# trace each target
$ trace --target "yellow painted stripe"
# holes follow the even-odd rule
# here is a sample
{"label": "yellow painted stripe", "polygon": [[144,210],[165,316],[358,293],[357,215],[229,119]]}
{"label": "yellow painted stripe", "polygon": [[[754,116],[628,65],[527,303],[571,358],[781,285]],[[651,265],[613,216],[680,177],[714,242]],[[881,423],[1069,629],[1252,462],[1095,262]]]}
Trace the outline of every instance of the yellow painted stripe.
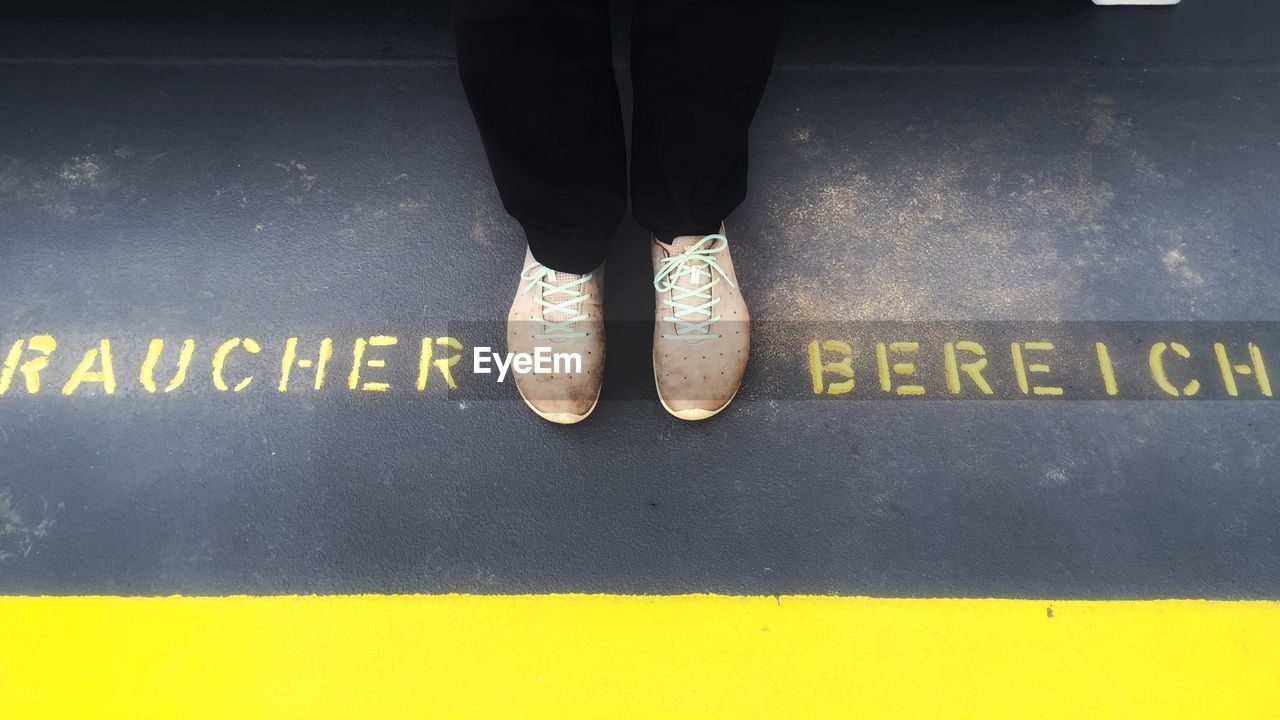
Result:
{"label": "yellow painted stripe", "polygon": [[772,597],[559,595],[519,596],[442,595],[182,598],[0,598],[0,718],[129,718],[744,717],[1183,718],[1276,718],[1280,712],[1280,602],[1147,601],[921,600],[794,596]]}

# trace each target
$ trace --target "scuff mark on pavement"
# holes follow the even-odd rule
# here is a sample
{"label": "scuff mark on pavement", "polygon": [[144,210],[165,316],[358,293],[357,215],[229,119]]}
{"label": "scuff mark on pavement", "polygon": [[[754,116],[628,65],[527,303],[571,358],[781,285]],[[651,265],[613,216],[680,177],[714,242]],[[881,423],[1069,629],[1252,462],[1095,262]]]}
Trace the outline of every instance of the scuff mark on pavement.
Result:
{"label": "scuff mark on pavement", "polygon": [[1202,276],[1191,268],[1187,259],[1180,248],[1174,248],[1165,252],[1162,257],[1162,261],[1167,271],[1179,279],[1183,286],[1192,287],[1199,287],[1204,285],[1204,280]]}
{"label": "scuff mark on pavement", "polygon": [[96,154],[74,157],[61,166],[58,177],[72,188],[98,188],[100,177],[104,171],[102,159]]}
{"label": "scuff mark on pavement", "polygon": [[0,488],[0,564],[28,556],[39,539],[47,536],[55,522],[47,499],[37,493],[18,494],[11,488]]}

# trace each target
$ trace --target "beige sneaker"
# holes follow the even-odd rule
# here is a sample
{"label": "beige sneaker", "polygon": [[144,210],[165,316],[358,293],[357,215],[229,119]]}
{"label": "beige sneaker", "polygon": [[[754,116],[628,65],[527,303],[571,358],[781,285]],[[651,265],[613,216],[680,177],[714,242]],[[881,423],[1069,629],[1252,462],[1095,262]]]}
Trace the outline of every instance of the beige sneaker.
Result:
{"label": "beige sneaker", "polygon": [[655,380],[660,400],[669,412],[681,419],[698,420],[710,417],[724,409],[735,396],[747,362],[749,349],[749,312],[739,289],[723,226],[719,234],[676,237],[669,247],[655,240],[651,241],[656,307],[653,359]]}
{"label": "beige sneaker", "polygon": [[[508,315],[507,346],[509,353],[535,356],[539,351],[551,361],[542,367],[550,372],[512,372],[521,397],[534,412],[551,422],[569,424],[580,422],[592,412],[598,401],[602,382],[605,351],[603,320],[603,264],[592,273],[581,275],[554,271],[540,264],[527,252],[519,286]],[[573,356],[578,357],[578,365],[574,366]]]}

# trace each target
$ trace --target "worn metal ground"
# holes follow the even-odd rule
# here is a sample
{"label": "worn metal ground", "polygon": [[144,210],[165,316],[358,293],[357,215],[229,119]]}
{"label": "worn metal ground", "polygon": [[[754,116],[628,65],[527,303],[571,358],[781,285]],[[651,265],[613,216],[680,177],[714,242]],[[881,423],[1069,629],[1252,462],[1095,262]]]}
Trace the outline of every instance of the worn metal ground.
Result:
{"label": "worn metal ground", "polygon": [[[1247,364],[1251,338],[1280,378],[1280,347],[1260,345],[1280,311],[1280,50],[1276,10],[1260,2],[1190,2],[1171,11],[1096,10],[1084,5],[976,9],[970,18],[797,7],[753,134],[752,196],[728,223],[759,335],[741,397],[725,414],[701,425],[676,422],[655,401],[643,332],[612,345],[607,400],[585,424],[565,429],[539,421],[510,392],[495,401],[475,390],[489,380],[454,365],[455,392],[433,364],[420,393],[421,338],[431,338],[435,361],[457,351],[435,340],[505,316],[523,249],[495,194],[457,79],[439,6],[353,28],[319,21],[291,33],[284,18],[236,34],[237,15],[199,32],[119,21],[116,33],[90,34],[87,21],[17,18],[0,35],[0,362],[22,340],[0,407],[0,594],[181,594],[387,592],[827,593],[908,596],[1280,598],[1280,405],[1243,373],[1237,398],[1223,395],[1211,343],[1226,342],[1234,364]],[[941,380],[920,399],[880,391],[871,345],[861,346],[855,393],[813,395],[807,341],[851,336],[848,323],[876,320],[1194,321],[1201,384],[1222,401],[1019,399],[1007,346],[1043,338],[997,327],[987,346],[993,380],[1016,399],[947,402]],[[652,312],[644,234],[630,222],[618,234],[607,291],[610,316],[637,321]],[[1179,339],[1117,325],[1116,360],[1142,378],[1151,343]],[[278,389],[287,338],[299,337],[297,357],[317,360],[321,339],[333,338],[327,381],[315,391],[313,370],[294,365],[286,393]],[[919,365],[941,367],[947,331],[936,323],[884,341],[920,341]],[[356,384],[390,382],[387,393],[348,389],[355,339],[394,335],[397,345],[371,348]],[[78,364],[109,338],[115,392],[91,375],[67,388]],[[34,395],[19,364],[42,356],[40,334],[57,341]],[[154,394],[139,379],[151,339],[164,339]],[[166,394],[184,338],[195,347],[185,383]],[[243,391],[217,389],[214,355],[230,338],[252,339],[227,348],[221,380]],[[798,332],[794,320],[822,321],[825,330]]]}

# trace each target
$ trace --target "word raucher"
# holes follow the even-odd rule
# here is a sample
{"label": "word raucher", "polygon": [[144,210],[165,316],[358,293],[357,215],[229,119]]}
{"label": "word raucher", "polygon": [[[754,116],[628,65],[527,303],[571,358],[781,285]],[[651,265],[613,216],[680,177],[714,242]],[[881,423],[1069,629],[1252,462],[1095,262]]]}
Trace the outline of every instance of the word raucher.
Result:
{"label": "word raucher", "polygon": [[[299,382],[295,382],[299,369],[312,373],[308,384],[315,390],[323,389],[333,368],[338,365],[333,338],[324,338],[314,345],[312,355],[303,356],[298,337],[288,337],[278,349],[278,363],[272,368],[265,362],[269,347],[253,337],[236,337],[217,341],[211,356],[200,372],[216,391],[238,393],[248,390],[269,369],[276,369],[274,384],[277,392],[286,393]],[[196,339],[186,338],[171,349],[163,338],[151,338],[135,375],[139,384],[147,393],[171,393],[184,386],[195,372]],[[0,367],[0,396],[8,392],[16,376],[21,376],[28,394],[38,394],[44,384],[43,376],[53,371],[49,366],[61,349],[55,337],[47,333],[13,340]],[[348,389],[366,392],[385,392],[391,388],[387,358],[379,356],[401,344],[398,336],[376,335],[354,339],[340,366]],[[118,382],[116,353],[121,349],[109,338],[101,338],[90,346],[70,350],[78,360],[60,385],[62,395],[73,395],[86,386],[93,386],[108,394],[115,394]],[[450,391],[458,388],[452,369],[462,357],[462,344],[455,337],[422,337],[416,349],[416,390],[425,391],[432,375],[437,373]],[[161,372],[162,361],[167,369]]]}

